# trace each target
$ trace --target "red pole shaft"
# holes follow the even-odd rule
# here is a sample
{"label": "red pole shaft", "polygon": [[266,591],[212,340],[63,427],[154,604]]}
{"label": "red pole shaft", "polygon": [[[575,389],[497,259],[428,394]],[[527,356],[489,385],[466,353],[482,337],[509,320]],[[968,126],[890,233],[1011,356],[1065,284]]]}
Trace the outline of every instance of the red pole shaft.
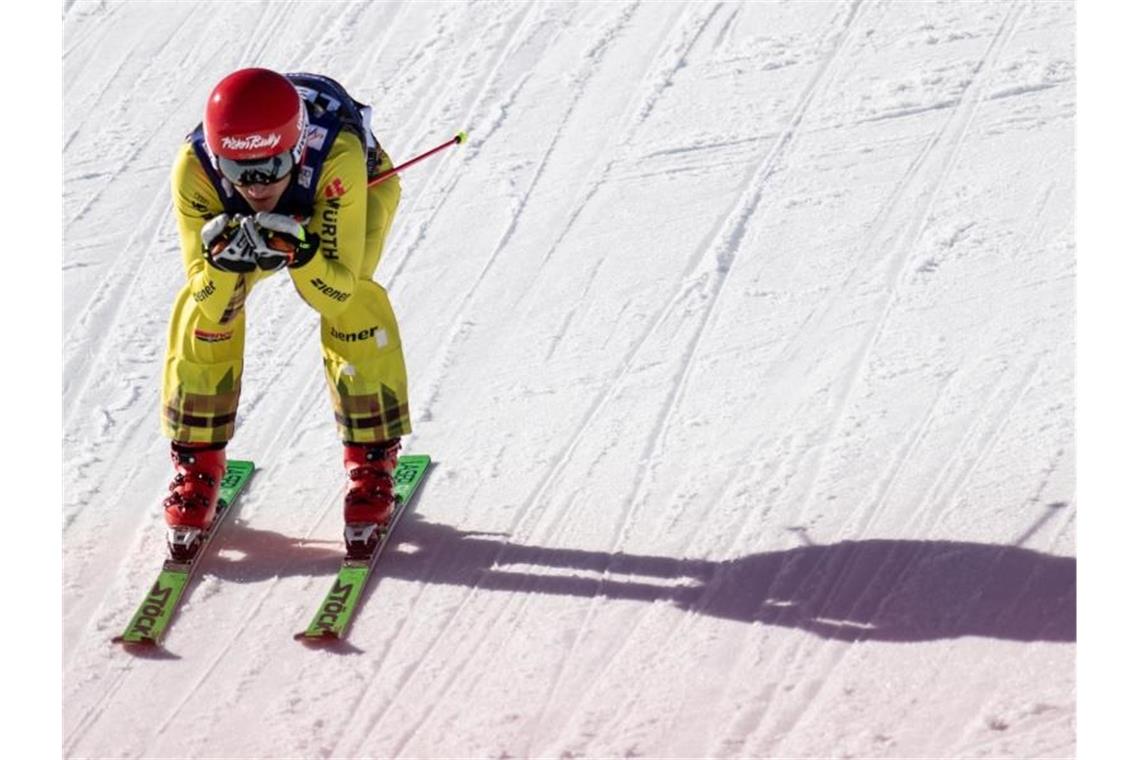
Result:
{"label": "red pole shaft", "polygon": [[452,145],[460,144],[466,140],[466,132],[461,132],[446,142],[384,172],[368,183],[369,188],[379,184],[401,171],[419,162]]}

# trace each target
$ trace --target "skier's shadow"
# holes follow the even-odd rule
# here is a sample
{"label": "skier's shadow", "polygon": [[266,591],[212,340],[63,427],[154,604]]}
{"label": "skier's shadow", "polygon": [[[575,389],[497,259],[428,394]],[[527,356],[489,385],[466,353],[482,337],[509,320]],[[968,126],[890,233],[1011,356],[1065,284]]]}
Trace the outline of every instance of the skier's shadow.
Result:
{"label": "skier's shadow", "polygon": [[253,528],[239,517],[219,535],[210,549],[215,556],[203,563],[203,571],[229,581],[240,582],[255,582],[282,576],[327,576],[334,573],[344,550],[343,540],[338,537],[325,539],[304,539],[285,535],[277,532]]}
{"label": "skier's shadow", "polygon": [[[665,602],[695,613],[739,621],[798,628],[825,638],[849,641],[872,640],[904,642],[974,636],[1024,641],[1074,642],[1076,634],[1076,559],[1042,553],[1014,546],[965,542],[871,539],[756,553],[728,560],[702,560],[516,545],[500,535],[467,532],[421,519],[413,513],[404,516],[382,561],[382,578],[369,584],[368,597],[386,577],[426,583],[525,593],[621,599],[652,603]],[[240,582],[279,575],[310,575],[332,579],[342,550],[339,541],[316,544],[299,542],[274,533],[240,527],[227,534],[229,547],[245,553],[241,559],[210,564],[211,571]]]}

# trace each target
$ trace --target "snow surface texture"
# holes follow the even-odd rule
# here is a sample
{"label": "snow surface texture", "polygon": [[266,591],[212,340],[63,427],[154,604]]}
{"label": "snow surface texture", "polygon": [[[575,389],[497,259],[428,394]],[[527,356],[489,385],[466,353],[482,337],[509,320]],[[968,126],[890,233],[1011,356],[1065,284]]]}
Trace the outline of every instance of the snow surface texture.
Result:
{"label": "snow surface texture", "polygon": [[[67,3],[65,9],[65,428],[64,745],[67,757],[713,756],[736,757],[1065,757],[1074,754],[1074,7],[1069,3],[901,3],[844,1],[829,3]],[[340,546],[341,453],[321,373],[317,319],[280,274],[251,295],[245,393],[230,456],[255,459],[260,468],[157,659],[137,658],[112,645],[160,564],[164,529],[159,504],[171,471],[158,427],[159,380],[169,306],[182,280],[167,185],[170,161],[217,79],[246,64],[329,73],[375,107],[374,128],[397,162],[469,128],[472,141],[412,168],[378,279],[390,289],[406,343],[415,428],[405,447],[437,460],[344,647],[315,652],[292,641],[329,584]]]}

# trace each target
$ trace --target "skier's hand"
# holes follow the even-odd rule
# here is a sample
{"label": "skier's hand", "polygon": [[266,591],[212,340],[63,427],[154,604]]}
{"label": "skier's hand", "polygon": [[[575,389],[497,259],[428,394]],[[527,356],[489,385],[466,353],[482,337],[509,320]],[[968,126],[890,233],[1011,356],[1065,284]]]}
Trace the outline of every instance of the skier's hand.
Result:
{"label": "skier's hand", "polygon": [[293,268],[302,266],[312,259],[319,247],[319,237],[307,231],[302,221],[288,215],[265,212],[259,212],[252,218],[263,243],[258,250],[257,264],[261,269],[272,271],[286,266]]}
{"label": "skier's hand", "polygon": [[256,228],[248,217],[234,216],[221,214],[208,221],[202,228],[201,235],[205,254],[208,260],[214,267],[223,271],[243,273],[252,271],[256,268],[258,244],[254,239],[257,235]]}

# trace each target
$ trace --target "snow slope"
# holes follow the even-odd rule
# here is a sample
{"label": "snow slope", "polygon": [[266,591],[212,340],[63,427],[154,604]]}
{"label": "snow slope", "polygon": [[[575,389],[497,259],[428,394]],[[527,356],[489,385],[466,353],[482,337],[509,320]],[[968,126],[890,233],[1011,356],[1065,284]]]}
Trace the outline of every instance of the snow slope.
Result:
{"label": "snow slope", "polygon": [[[1068,2],[904,3],[847,0],[831,3],[64,3],[64,752],[67,757],[500,757],[649,755],[671,757],[1069,757],[1075,752],[1074,341],[1074,6]],[[158,505],[170,472],[157,414],[167,312],[182,278],[167,186],[169,163],[219,77],[245,64],[329,73],[375,107],[374,128],[397,162],[468,127],[472,141],[406,172],[402,205],[379,272],[399,314],[412,385],[415,432],[405,446],[437,461],[344,648],[314,652],[291,641],[328,585],[340,541],[340,450],[320,370],[317,319],[280,275],[250,296],[245,391],[231,456],[255,459],[260,468],[158,658],[137,658],[107,643],[128,619],[161,559],[163,524]]]}

